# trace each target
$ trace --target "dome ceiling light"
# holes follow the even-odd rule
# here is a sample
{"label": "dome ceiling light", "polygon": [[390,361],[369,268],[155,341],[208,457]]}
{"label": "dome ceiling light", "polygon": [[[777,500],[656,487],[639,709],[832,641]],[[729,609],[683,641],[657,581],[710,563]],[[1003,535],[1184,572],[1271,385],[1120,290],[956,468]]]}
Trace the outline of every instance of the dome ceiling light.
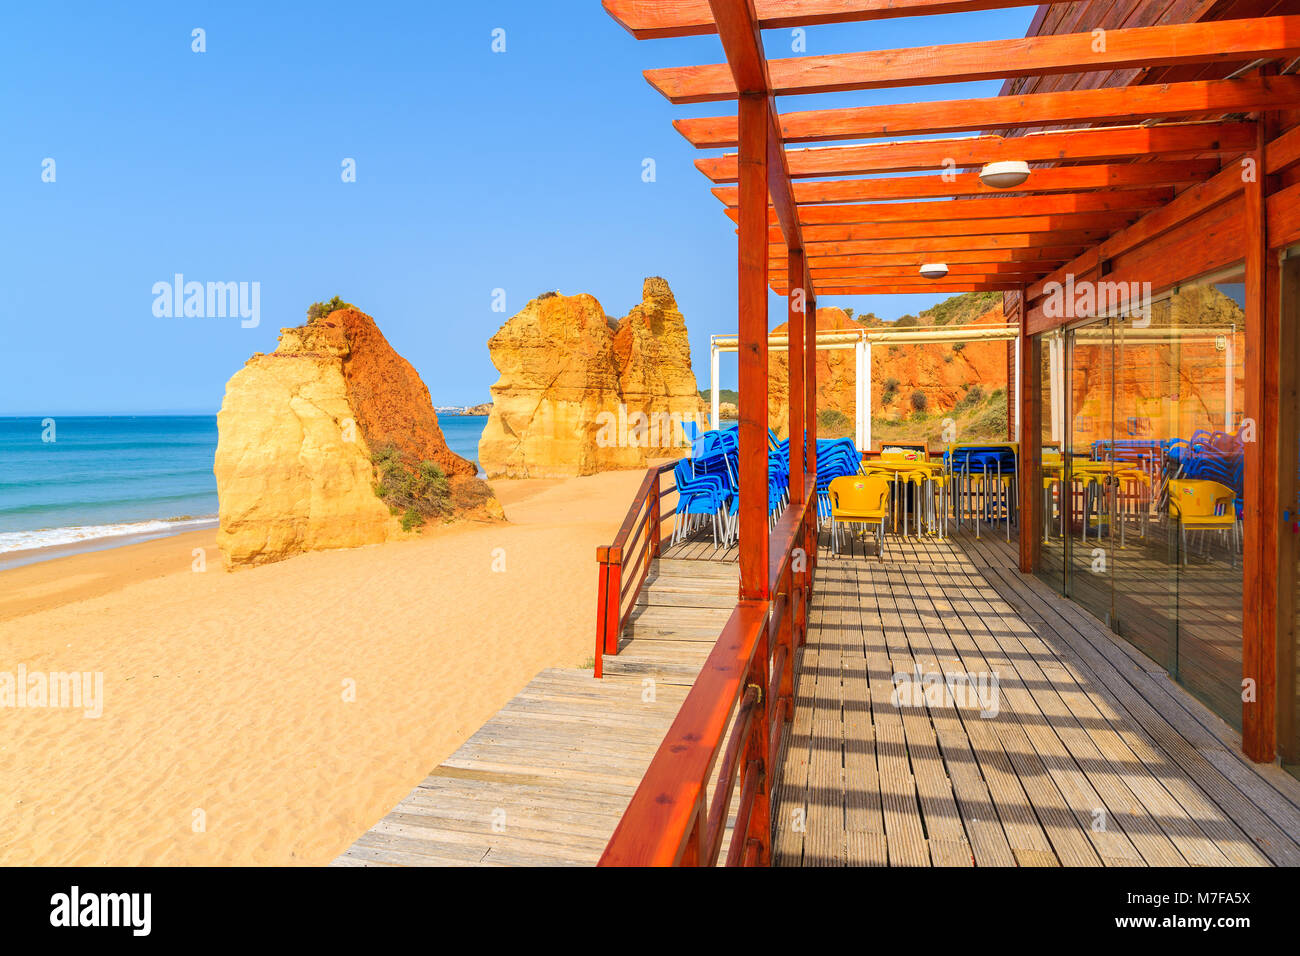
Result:
{"label": "dome ceiling light", "polygon": [[1026,161],[999,161],[985,165],[980,172],[980,178],[982,183],[989,187],[997,189],[1010,189],[1021,185],[1029,178],[1030,169]]}
{"label": "dome ceiling light", "polygon": [[929,279],[939,279],[947,276],[949,269],[946,263],[928,263],[921,265],[919,270],[922,277]]}

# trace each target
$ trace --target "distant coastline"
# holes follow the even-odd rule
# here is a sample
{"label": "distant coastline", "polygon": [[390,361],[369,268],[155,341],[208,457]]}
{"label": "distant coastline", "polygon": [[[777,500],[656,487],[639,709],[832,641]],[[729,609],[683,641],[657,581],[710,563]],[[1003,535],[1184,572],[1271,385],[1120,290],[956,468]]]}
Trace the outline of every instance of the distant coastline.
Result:
{"label": "distant coastline", "polygon": [[470,417],[489,416],[493,407],[493,403],[489,402],[473,406],[435,406],[435,411],[439,417]]}

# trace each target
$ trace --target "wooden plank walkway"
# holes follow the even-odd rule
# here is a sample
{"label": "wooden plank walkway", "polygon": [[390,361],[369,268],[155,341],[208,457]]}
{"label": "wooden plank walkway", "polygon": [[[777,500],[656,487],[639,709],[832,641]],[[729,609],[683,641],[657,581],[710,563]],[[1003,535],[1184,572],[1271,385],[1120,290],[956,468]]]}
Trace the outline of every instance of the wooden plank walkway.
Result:
{"label": "wooden plank walkway", "polygon": [[333,865],[595,865],[737,600],[738,564],[667,559],[654,562],[620,642],[620,654],[604,658],[605,679],[595,680],[589,670],[553,669],[542,672],[339,858]]}
{"label": "wooden plank walkway", "polygon": [[1275,766],[1258,767],[1245,760],[1234,731],[1135,649],[1118,640],[1095,617],[1014,569],[1014,553],[1001,537],[960,535],[955,541],[889,538],[883,563],[857,556],[834,558],[823,548],[809,636],[796,693],[795,719],[776,793],[774,858],[777,865],[1137,865],[1300,865],[1300,783]]}

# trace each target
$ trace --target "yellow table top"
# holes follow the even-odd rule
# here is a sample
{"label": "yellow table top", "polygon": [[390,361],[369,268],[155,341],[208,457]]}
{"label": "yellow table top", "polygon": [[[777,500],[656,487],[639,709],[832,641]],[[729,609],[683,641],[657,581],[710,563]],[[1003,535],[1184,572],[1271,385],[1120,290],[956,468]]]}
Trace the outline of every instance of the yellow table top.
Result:
{"label": "yellow table top", "polygon": [[862,468],[903,472],[907,472],[921,470],[938,471],[943,469],[943,463],[939,461],[893,461],[869,459],[862,463]]}

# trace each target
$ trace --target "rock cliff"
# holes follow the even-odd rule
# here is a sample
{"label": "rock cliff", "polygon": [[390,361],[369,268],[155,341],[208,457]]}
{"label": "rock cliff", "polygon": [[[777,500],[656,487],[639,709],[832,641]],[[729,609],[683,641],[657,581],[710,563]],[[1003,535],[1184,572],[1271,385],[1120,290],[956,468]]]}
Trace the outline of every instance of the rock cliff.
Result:
{"label": "rock cliff", "polygon": [[301,327],[282,329],[276,352],[255,355],[229,380],[218,420],[219,438],[214,464],[219,500],[218,543],[229,567],[266,563],[306,551],[378,543],[404,534],[392,506],[377,496],[377,457],[387,462],[388,476],[421,475],[421,463],[432,462],[443,475],[433,486],[437,496],[402,505],[438,517],[500,518],[503,510],[473,464],[449,451],[426,388],[413,367],[392,349],[369,315],[348,307],[313,319]]}
{"label": "rock cliff", "polygon": [[479,460],[489,477],[564,477],[644,466],[648,459],[675,456],[685,445],[680,423],[708,419],[691,367],[685,320],[665,279],[654,277],[644,280],[642,302],[615,323],[592,295],[547,293],[531,301],[488,341],[490,356],[501,377],[492,388],[492,409],[479,446]]}
{"label": "rock cliff", "polygon": [[[979,385],[985,394],[1007,387],[1007,347],[1005,342],[969,342],[956,348],[946,344],[895,345],[873,348],[871,391],[873,418],[895,417],[905,419],[915,414],[910,402],[914,390],[925,392],[927,416],[946,413],[957,407],[972,386]],[[837,413],[851,422],[855,419],[855,352],[851,349],[820,350],[817,357],[817,406],[822,420]],[[769,425],[783,438],[788,432],[788,371],[785,350],[773,350],[769,356]],[[826,307],[817,309],[818,330],[856,331],[870,326],[857,321],[838,308]],[[1004,320],[1000,304],[963,326],[1000,325]],[[843,434],[844,429],[822,428],[823,433]],[[784,322],[773,331],[782,334],[788,328]]]}

